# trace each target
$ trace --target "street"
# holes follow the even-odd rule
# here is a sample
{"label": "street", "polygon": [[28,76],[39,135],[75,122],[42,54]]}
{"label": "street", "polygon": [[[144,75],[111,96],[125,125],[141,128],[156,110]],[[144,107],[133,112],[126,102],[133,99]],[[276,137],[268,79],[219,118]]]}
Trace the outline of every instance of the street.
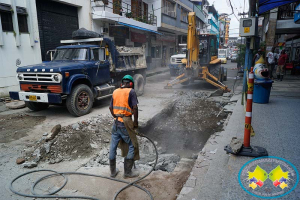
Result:
{"label": "street", "polygon": [[[0,141],[1,145],[1,168],[2,180],[0,184],[2,194],[4,199],[22,199],[22,197],[14,195],[9,191],[9,182],[17,175],[30,170],[16,164],[17,158],[21,157],[28,161],[37,161],[37,165],[34,169],[50,169],[58,171],[78,171],[105,175],[109,174],[107,155],[110,136],[110,131],[113,120],[108,111],[110,99],[106,99],[96,102],[91,113],[80,117],[71,117],[65,106],[51,106],[45,111],[33,112],[26,108],[17,110],[11,110],[0,113],[1,135]],[[175,199],[187,179],[198,153],[202,149],[210,135],[222,130],[227,117],[227,113],[218,114],[227,101],[222,100],[222,96],[209,98],[209,94],[217,89],[213,86],[203,81],[197,81],[187,86],[177,85],[170,89],[163,88],[174,77],[170,77],[169,72],[165,72],[147,78],[144,95],[139,97],[139,116],[140,130],[156,142],[159,152],[159,162],[155,172],[141,182],[152,194],[157,199]],[[100,179],[71,176],[67,185],[59,194],[68,194],[94,196],[101,199],[111,199],[114,193],[122,184]],[[141,160],[137,162],[137,166],[141,173],[146,173],[149,169],[149,164],[154,158],[154,153],[151,145],[144,140],[140,140],[141,150]],[[231,89],[240,85],[241,79],[236,80],[236,63],[229,63],[223,66],[228,69],[228,80],[224,83]],[[50,143],[50,150],[46,153],[43,139],[57,123],[62,126],[61,133]],[[15,184],[18,189],[25,192],[29,190],[29,184],[39,175],[35,174],[27,178],[22,179]],[[61,179],[55,178],[38,185],[37,191],[49,191],[59,183]],[[130,191],[137,189],[131,188],[121,193],[120,197],[124,199],[130,199]],[[147,199],[146,194],[137,191],[138,199]],[[123,160],[118,156],[117,163],[121,172]],[[104,190],[99,191],[95,188],[105,186]],[[94,186],[86,186],[92,182]],[[161,187],[164,187],[163,194]],[[170,182],[174,184],[165,184]]]}

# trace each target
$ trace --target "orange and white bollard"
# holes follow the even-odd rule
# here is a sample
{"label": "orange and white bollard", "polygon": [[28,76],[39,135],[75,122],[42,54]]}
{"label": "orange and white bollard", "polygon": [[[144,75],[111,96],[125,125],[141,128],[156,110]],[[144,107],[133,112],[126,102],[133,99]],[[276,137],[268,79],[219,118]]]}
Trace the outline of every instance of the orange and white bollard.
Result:
{"label": "orange and white bollard", "polygon": [[239,152],[237,152],[233,151],[230,145],[226,145],[224,149],[227,153],[236,154],[234,155],[240,156],[259,157],[264,156],[268,156],[268,153],[265,148],[260,147],[256,146],[251,146],[250,143],[251,130],[252,112],[253,91],[254,89],[254,77],[253,68],[251,68],[251,70],[249,74],[248,84],[247,101],[246,111],[245,118],[244,137],[244,143],[241,148]]}
{"label": "orange and white bollard", "polygon": [[251,68],[251,70],[249,74],[248,84],[247,101],[245,119],[244,137],[244,147],[250,147],[251,126],[252,114],[252,107],[253,95],[254,81],[254,77],[253,68]]}

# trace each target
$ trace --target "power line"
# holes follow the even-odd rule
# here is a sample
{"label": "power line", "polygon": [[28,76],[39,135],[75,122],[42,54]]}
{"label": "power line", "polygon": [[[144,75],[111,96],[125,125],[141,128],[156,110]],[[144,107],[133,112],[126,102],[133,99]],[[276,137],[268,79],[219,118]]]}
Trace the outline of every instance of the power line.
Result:
{"label": "power line", "polygon": [[229,0],[232,11],[232,12],[238,21],[239,21],[239,20],[235,14],[234,11],[231,1],[232,0]]}

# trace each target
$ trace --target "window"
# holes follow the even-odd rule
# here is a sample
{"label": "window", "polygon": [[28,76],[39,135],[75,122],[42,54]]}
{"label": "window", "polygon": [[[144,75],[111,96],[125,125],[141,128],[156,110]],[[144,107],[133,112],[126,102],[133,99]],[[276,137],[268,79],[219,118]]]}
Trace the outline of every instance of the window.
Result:
{"label": "window", "polygon": [[250,19],[248,20],[244,20],[243,23],[243,27],[251,27],[252,25],[252,20]]}
{"label": "window", "polygon": [[161,46],[157,46],[155,47],[151,47],[151,57],[154,58],[161,58]]}
{"label": "window", "polygon": [[13,26],[12,18],[12,14],[13,13],[9,12],[0,11],[1,18],[2,28],[3,31],[14,31]]}
{"label": "window", "polygon": [[86,49],[59,49],[55,52],[53,60],[88,60],[88,50]]}
{"label": "window", "polygon": [[163,13],[172,17],[176,17],[176,4],[172,2],[167,0],[163,0],[163,7],[162,11]]}
{"label": "window", "polygon": [[151,47],[151,57],[154,58],[155,58],[155,47]]}
{"label": "window", "polygon": [[161,58],[161,46],[157,46],[156,49],[156,53],[155,54],[156,58]]}
{"label": "window", "polygon": [[174,48],[170,48],[170,56],[174,55]]}
{"label": "window", "polygon": [[18,14],[17,16],[18,18],[19,32],[22,33],[26,33],[30,32],[28,30],[27,18],[27,15],[22,14]]}
{"label": "window", "polygon": [[181,21],[188,23],[188,11],[186,11],[186,10],[181,8],[181,14],[180,18],[181,16]]}
{"label": "window", "polygon": [[103,48],[97,48],[95,49],[91,49],[91,60],[96,61],[100,61],[98,60],[103,61],[105,60],[105,49]]}

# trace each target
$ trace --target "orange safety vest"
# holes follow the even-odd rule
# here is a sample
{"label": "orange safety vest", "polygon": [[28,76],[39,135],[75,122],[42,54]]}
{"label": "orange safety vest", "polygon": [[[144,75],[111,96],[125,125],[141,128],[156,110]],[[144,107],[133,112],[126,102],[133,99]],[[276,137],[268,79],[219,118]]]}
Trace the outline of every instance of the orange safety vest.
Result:
{"label": "orange safety vest", "polygon": [[113,93],[113,112],[117,117],[118,115],[118,121],[123,122],[122,116],[132,116],[133,112],[133,111],[130,107],[128,102],[129,98],[130,91],[133,90],[130,88],[118,88],[120,89],[116,89]]}

